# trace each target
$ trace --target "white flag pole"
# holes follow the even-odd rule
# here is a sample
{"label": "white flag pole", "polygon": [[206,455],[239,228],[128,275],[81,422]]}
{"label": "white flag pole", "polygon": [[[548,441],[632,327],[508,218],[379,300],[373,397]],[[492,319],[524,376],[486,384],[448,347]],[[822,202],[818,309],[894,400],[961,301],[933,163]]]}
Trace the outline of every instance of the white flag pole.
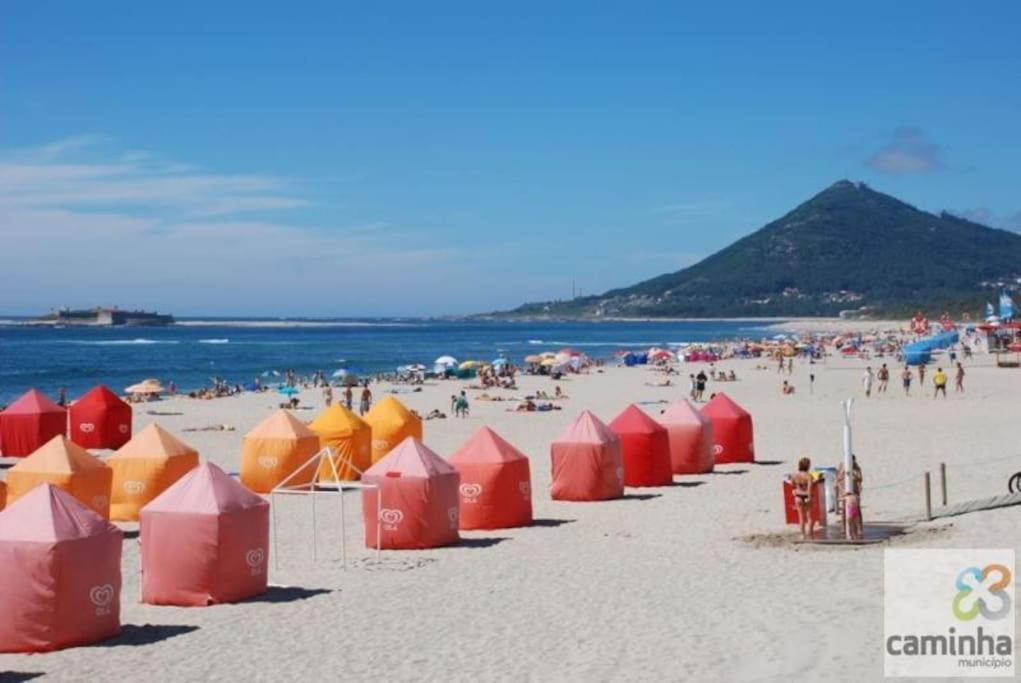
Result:
{"label": "white flag pole", "polygon": [[[844,490],[845,494],[853,491],[853,456],[852,441],[851,418],[852,414],[853,398],[848,398],[842,405],[844,416],[843,441],[844,457]],[[845,518],[845,536],[849,541],[851,538],[850,529],[850,525]],[[843,505],[839,500],[838,504]]]}

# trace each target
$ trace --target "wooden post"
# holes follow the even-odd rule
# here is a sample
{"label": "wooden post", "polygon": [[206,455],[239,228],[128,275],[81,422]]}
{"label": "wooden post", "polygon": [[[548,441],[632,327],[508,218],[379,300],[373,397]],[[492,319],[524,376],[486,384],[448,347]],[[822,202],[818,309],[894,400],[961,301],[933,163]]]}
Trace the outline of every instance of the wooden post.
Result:
{"label": "wooden post", "polygon": [[940,463],[940,469],[941,491],[942,506],[945,507],[947,506],[947,490],[946,467],[946,463]]}
{"label": "wooden post", "polygon": [[933,519],[931,505],[931,477],[929,472],[925,472],[924,477],[925,511],[927,521],[931,521]]}

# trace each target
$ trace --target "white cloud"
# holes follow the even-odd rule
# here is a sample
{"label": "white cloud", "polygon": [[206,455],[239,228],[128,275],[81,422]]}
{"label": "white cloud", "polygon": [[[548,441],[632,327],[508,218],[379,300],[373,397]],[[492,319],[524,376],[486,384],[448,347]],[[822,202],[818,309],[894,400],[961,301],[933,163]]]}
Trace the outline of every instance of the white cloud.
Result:
{"label": "white cloud", "polygon": [[944,167],[939,146],[927,140],[920,128],[906,126],[898,128],[894,131],[889,142],[866,159],[865,165],[871,169],[894,174],[923,173],[939,170]]}
{"label": "white cloud", "polygon": [[186,314],[307,314],[340,315],[440,313],[470,311],[486,296],[507,288],[488,272],[489,258],[461,248],[432,243],[430,236],[395,230],[381,220],[354,222],[350,227],[304,224],[297,212],[307,205],[300,183],[270,176],[217,174],[184,165],[160,163],[144,152],[107,153],[100,138],[84,135],[30,150],[0,154],[0,240],[8,248],[0,249],[0,270],[9,284],[0,291],[0,313],[34,313],[59,305],[115,305],[154,307]]}

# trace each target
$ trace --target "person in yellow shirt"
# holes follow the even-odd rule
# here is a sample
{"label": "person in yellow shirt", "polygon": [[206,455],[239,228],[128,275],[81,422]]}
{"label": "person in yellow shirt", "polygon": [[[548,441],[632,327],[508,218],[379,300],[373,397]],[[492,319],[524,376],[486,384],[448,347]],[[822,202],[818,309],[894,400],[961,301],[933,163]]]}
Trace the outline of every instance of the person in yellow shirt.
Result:
{"label": "person in yellow shirt", "polygon": [[942,368],[938,368],[933,377],[934,387],[934,399],[942,393],[943,398],[947,399],[946,388],[948,379]]}

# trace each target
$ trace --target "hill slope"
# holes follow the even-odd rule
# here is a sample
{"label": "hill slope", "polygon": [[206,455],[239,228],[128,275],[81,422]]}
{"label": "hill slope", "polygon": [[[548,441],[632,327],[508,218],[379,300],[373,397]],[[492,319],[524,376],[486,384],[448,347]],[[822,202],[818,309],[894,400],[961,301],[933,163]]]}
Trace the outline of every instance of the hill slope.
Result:
{"label": "hill slope", "polygon": [[1003,283],[1014,284],[1021,273],[1021,235],[984,226],[946,213],[933,215],[861,184],[841,180],[777,220],[690,267],[600,295],[565,301],[526,304],[508,313],[513,316],[622,317],[824,316],[863,307],[871,314],[903,314],[919,308],[933,312],[975,310]]}

